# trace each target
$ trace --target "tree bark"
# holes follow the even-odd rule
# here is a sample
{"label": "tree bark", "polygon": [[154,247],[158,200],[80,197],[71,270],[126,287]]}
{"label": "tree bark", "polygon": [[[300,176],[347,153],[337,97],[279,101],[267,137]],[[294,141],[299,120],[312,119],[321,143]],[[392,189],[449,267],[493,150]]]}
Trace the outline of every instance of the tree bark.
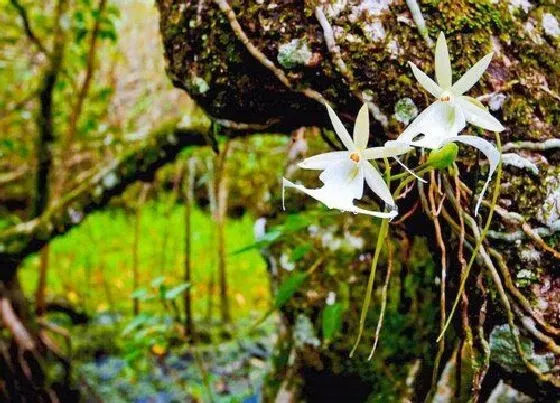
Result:
{"label": "tree bark", "polygon": [[[184,283],[191,284],[192,261],[191,256],[191,241],[192,231],[191,229],[192,209],[194,197],[194,184],[196,168],[196,160],[192,156],[186,164],[184,171],[184,180],[183,191],[185,207],[184,219],[185,225],[185,247],[184,270]],[[183,292],[184,312],[185,316],[184,323],[184,333],[188,340],[193,340],[195,333],[192,308],[191,287],[189,287]]]}
{"label": "tree bark", "polygon": [[48,244],[41,249],[40,254],[40,262],[39,273],[35,295],[35,310],[36,314],[40,316],[44,314],[46,309],[46,300],[45,302],[46,295],[47,275],[49,266],[50,258],[50,248]]}
{"label": "tree bark", "polygon": [[[177,202],[177,200],[181,191],[181,181],[184,175],[184,169],[182,161],[177,161],[175,174],[173,180],[173,187],[172,187],[170,199],[164,213],[164,222],[171,224],[171,220],[172,214]],[[162,234],[162,242],[160,256],[160,275],[165,275],[166,271],[169,234],[170,226],[166,225]]]}
{"label": "tree bark", "polygon": [[[53,167],[53,145],[55,138],[55,129],[53,119],[54,90],[61,70],[63,68],[65,35],[60,22],[66,11],[67,1],[58,1],[55,18],[54,39],[53,48],[49,58],[49,62],[43,77],[42,87],[39,92],[40,112],[37,118],[37,126],[39,130],[36,153],[38,161],[35,178],[35,191],[33,205],[32,218],[36,218],[44,212],[50,202],[52,195],[52,190],[50,186],[50,174]],[[35,301],[37,315],[43,315],[45,307],[45,290],[49,265],[49,257],[50,251],[49,246],[45,245],[40,254],[40,266]]]}
{"label": "tree bark", "polygon": [[231,324],[231,313],[229,301],[228,282],[227,268],[226,233],[229,191],[229,179],[226,167],[227,160],[230,148],[230,141],[228,140],[218,156],[215,171],[215,184],[216,214],[215,221],[217,237],[218,270],[220,297],[220,312],[222,324]]}
{"label": "tree bark", "polygon": [[[132,269],[133,287],[133,292],[139,289],[140,283],[139,263],[140,255],[139,257],[140,250],[139,246],[141,233],[141,222],[142,212],[146,199],[149,186],[146,182],[140,190],[136,206],[134,235],[132,251],[133,255]],[[139,298],[133,298],[133,315],[139,315],[140,311],[140,302]]]}
{"label": "tree bark", "polygon": [[[558,34],[544,23],[560,16],[553,0],[524,6],[511,3],[462,0],[418,3],[414,0],[387,2],[331,2],[290,0],[281,2],[226,1],[190,2],[157,0],[169,77],[176,87],[186,90],[208,113],[223,124],[256,128],[314,126],[331,127],[321,102],[328,101],[349,127],[362,101],[366,101],[372,115],[370,145],[381,145],[404,130],[402,102],[408,97],[420,111],[433,101],[415,81],[407,61],[416,63],[431,76],[433,72],[433,39],[442,30],[447,37],[455,72],[462,73],[489,51],[495,51],[491,66],[468,95],[480,97],[507,128],[501,135],[504,156],[504,165],[501,193],[490,231],[468,282],[463,314],[453,322],[461,343],[461,360],[466,360],[469,326],[482,329],[474,338],[474,349],[481,355],[492,331],[502,324],[513,323],[535,344],[537,350],[553,354],[557,363],[560,320],[560,282],[556,268],[560,263],[558,230],[560,226],[560,132],[560,67]],[[417,236],[426,237],[435,261],[447,267],[447,309],[458,288],[463,258],[470,258],[468,245],[475,245],[478,223],[471,227],[469,206],[486,168],[471,150],[464,148],[457,161],[463,184],[444,172],[434,178],[431,185],[415,191],[399,202],[399,210],[416,212],[396,227],[411,241]],[[557,394],[560,383],[558,374],[536,372],[526,365],[523,373],[505,368],[494,355],[473,387],[473,392],[483,386],[485,398],[501,378],[525,393],[541,399]],[[351,366],[359,364],[347,361],[345,348],[327,354],[295,349],[295,362],[300,365],[293,380],[304,392],[318,377],[318,367],[332,362]],[[419,368],[414,357],[402,360],[402,365],[415,373],[415,396],[421,399],[428,393],[435,353],[422,357]],[[444,204],[444,213],[436,218],[442,227],[438,237],[434,236],[433,212],[425,202],[418,206],[413,202],[429,196]],[[435,379],[442,379],[457,338],[448,341]],[[434,349],[433,332],[439,328],[439,317],[424,324],[432,329],[421,339],[427,349]],[[418,303],[402,293],[398,312],[414,314]],[[422,284],[421,302],[439,306],[439,296],[428,293],[429,284]],[[297,310],[287,307],[282,310],[287,323],[294,327]],[[451,199],[457,190],[456,202],[469,216],[455,213]],[[351,314],[345,318],[350,328],[357,326],[356,318]],[[321,371],[325,381],[334,374],[330,371]],[[405,281],[411,274],[401,270],[399,276]],[[529,285],[521,286],[525,274],[530,276]],[[468,362],[459,362],[454,368],[468,368]],[[311,308],[308,303],[298,307],[307,313]],[[444,202],[436,191],[447,194]],[[517,381],[525,375],[525,386]]]}

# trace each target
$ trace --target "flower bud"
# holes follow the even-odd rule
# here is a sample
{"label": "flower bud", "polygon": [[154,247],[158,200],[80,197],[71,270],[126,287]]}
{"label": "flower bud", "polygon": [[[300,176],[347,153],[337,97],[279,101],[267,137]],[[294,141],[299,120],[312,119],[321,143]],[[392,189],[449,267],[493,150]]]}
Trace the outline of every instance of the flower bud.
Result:
{"label": "flower bud", "polygon": [[443,169],[447,167],[452,165],[456,158],[458,151],[458,146],[453,143],[448,143],[442,147],[431,152],[428,158],[428,163],[434,167],[439,169]]}

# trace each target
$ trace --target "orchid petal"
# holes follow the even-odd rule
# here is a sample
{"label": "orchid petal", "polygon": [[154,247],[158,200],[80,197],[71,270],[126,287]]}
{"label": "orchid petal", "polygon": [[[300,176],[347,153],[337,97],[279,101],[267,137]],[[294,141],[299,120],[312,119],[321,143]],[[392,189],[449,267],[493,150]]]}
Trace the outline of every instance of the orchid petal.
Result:
{"label": "orchid petal", "polygon": [[443,91],[440,87],[413,63],[409,61],[409,64],[413,71],[414,76],[421,85],[425,89],[435,97],[439,98]]}
{"label": "orchid petal", "polygon": [[351,205],[352,209],[345,210],[351,212],[358,214],[358,213],[365,214],[373,216],[380,218],[392,220],[398,215],[398,210],[394,209],[389,212],[379,212],[363,209],[358,207],[354,205]]}
{"label": "orchid petal", "polygon": [[373,192],[379,196],[384,202],[391,206],[395,206],[395,202],[393,199],[389,189],[386,183],[383,179],[381,175],[373,166],[370,162],[365,161],[361,164],[363,168],[363,174],[367,183]]}
{"label": "orchid petal", "polygon": [[407,153],[411,149],[408,145],[393,141],[394,140],[388,140],[383,147],[374,147],[365,149],[361,154],[366,159],[373,159],[388,158],[393,157]]}
{"label": "orchid petal", "polygon": [[477,82],[478,82],[488,67],[491,61],[493,54],[493,52],[487,54],[465,73],[458,81],[454,83],[452,87],[452,91],[455,96],[460,96],[471,88]]}
{"label": "orchid petal", "polygon": [[436,80],[438,84],[442,89],[446,90],[450,88],[452,84],[452,72],[450,59],[446,42],[443,32],[440,32],[437,41],[435,51],[435,72]]}
{"label": "orchid petal", "polygon": [[475,216],[477,216],[484,195],[489,185],[491,178],[499,163],[500,162],[501,154],[493,144],[480,137],[463,135],[448,140],[444,143],[452,142],[460,142],[469,145],[478,149],[489,159],[489,169],[488,178],[483,187],[475,208]]}
{"label": "orchid petal", "polygon": [[353,199],[346,196],[342,189],[333,189],[331,185],[326,185],[317,189],[309,189],[302,185],[293,183],[283,177],[283,195],[285,191],[285,187],[292,187],[305,193],[324,204],[331,209],[336,209],[349,212],[365,214],[381,218],[392,220],[399,213],[395,210],[388,212],[379,212],[363,209],[358,207],[353,204]]}
{"label": "orchid petal", "polygon": [[347,197],[351,199],[359,199],[363,196],[364,179],[362,170],[360,164],[357,164],[348,158],[336,164],[331,165],[320,174],[319,179],[327,186],[332,189],[336,197]]}
{"label": "orchid petal", "polygon": [[498,132],[504,130],[504,128],[498,119],[497,119],[490,114],[486,108],[484,108],[480,102],[473,98],[465,96],[461,96],[456,99],[457,104],[462,108],[466,119],[469,123],[487,130],[498,131]]}
{"label": "orchid petal", "polygon": [[360,109],[354,126],[353,135],[354,144],[357,148],[362,149],[366,148],[368,144],[369,138],[369,110],[365,102]]}
{"label": "orchid petal", "polygon": [[332,152],[316,155],[305,159],[297,165],[301,168],[317,170],[323,170],[327,168],[331,165],[341,162],[345,159],[349,159],[349,153],[346,151],[339,151],[335,152]]}
{"label": "orchid petal", "polygon": [[354,144],[348,132],[338,117],[335,112],[329,105],[325,103],[329,115],[334,129],[336,133],[346,148],[351,151],[355,150]]}
{"label": "orchid petal", "polygon": [[[454,137],[465,127],[465,119],[461,108],[457,105],[446,102],[436,101],[421,113],[405,130],[398,138],[397,142],[419,147],[432,149],[439,148],[444,140]],[[425,135],[420,139],[416,138],[421,134]]]}

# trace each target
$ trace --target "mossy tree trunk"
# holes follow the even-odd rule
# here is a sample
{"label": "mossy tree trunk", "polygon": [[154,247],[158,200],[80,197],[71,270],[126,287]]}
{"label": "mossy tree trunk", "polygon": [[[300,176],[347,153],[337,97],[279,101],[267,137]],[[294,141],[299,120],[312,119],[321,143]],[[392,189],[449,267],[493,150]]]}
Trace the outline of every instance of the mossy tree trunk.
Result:
{"label": "mossy tree trunk", "polygon": [[[268,2],[215,0],[206,2],[158,1],[169,77],[177,87],[184,89],[222,125],[263,131],[288,130],[303,126],[330,126],[321,100],[328,100],[349,125],[363,100],[367,102],[372,115],[370,146],[397,137],[416,110],[423,110],[432,100],[415,81],[406,62],[412,61],[433,75],[433,40],[441,30],[447,35],[455,73],[460,75],[489,50],[496,54],[484,78],[469,94],[480,98],[507,128],[502,134],[503,151],[505,156],[500,199],[487,240],[469,280],[454,323],[455,335],[448,335],[436,379],[441,379],[436,393],[443,394],[445,385],[455,384],[455,397],[463,389],[476,398],[485,398],[502,379],[526,394],[543,399],[558,393],[560,382],[553,368],[559,359],[560,313],[559,243],[560,215],[560,104],[559,11],[554,1],[522,2],[471,0],[417,1],[296,1]],[[395,315],[408,325],[385,324],[395,332],[415,332],[415,346],[402,355],[397,347],[378,360],[398,363],[401,372],[370,377],[365,369],[383,372],[384,366],[369,365],[365,358],[347,359],[350,339],[354,337],[363,288],[367,278],[367,258],[336,273],[337,281],[358,278],[349,294],[350,312],[345,317],[345,337],[330,347],[292,344],[293,331],[302,312],[317,326],[323,299],[303,299],[283,309],[286,339],[281,338],[276,386],[283,397],[311,396],[314,390],[333,392],[329,385],[363,391],[363,395],[380,390],[380,380],[392,379],[395,395],[415,400],[424,398],[431,387],[440,317],[427,307],[439,307],[441,272],[442,262],[446,267],[447,312],[456,294],[464,257],[467,261],[477,236],[469,217],[454,212],[457,205],[471,214],[472,189],[479,189],[488,168],[470,149],[462,149],[458,161],[462,184],[447,172],[432,176],[428,185],[416,188],[398,203],[401,213],[416,209],[408,220],[391,226],[391,237],[412,246],[418,237],[426,238],[436,266],[421,279],[408,268],[419,264],[402,255],[397,272],[402,290],[394,290]],[[513,321],[520,330],[525,359],[496,354],[487,362],[488,340],[497,349],[501,343],[515,349],[512,339],[500,339],[500,329]],[[325,276],[313,277],[315,293],[328,283]],[[432,206],[442,201],[443,212],[434,219]],[[402,284],[410,284],[412,275],[416,286],[413,294]],[[460,369],[461,378],[448,375]],[[289,377],[298,388],[285,384]],[[532,365],[541,358],[548,364]],[[493,139],[491,133],[474,133]],[[441,226],[441,236],[435,236],[437,226]]]}

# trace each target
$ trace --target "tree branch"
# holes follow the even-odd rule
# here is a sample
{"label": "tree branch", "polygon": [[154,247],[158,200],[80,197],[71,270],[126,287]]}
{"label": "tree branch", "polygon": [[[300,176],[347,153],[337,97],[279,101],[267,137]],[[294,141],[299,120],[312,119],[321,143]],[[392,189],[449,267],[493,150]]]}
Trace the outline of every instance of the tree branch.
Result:
{"label": "tree branch", "polygon": [[[183,148],[190,146],[208,146],[210,124],[206,116],[178,124],[174,121],[163,125],[151,133],[143,144],[115,159],[113,163],[101,169],[74,189],[55,202],[38,217],[30,221],[16,225],[0,233],[0,280],[11,278],[18,266],[25,257],[39,250],[54,238],[65,233],[82,222],[86,215],[104,207],[112,197],[120,194],[131,184],[140,180],[151,180],[158,168],[174,160]],[[228,137],[242,137],[252,135],[254,131],[239,130],[235,131],[230,129],[227,133]]]}
{"label": "tree branch", "polygon": [[39,135],[37,142],[37,157],[38,163],[35,181],[35,193],[33,203],[32,217],[42,214],[48,204],[50,195],[49,182],[49,177],[52,166],[52,148],[54,140],[53,106],[54,96],[54,89],[63,63],[64,45],[64,35],[61,23],[61,19],[66,10],[67,0],[60,0],[57,4],[56,8],[53,49],[49,64],[44,74],[41,88],[39,92],[40,110],[37,120]]}
{"label": "tree branch", "polygon": [[68,133],[65,143],[69,146],[72,142],[76,132],[78,123],[83,109],[84,102],[87,97],[95,70],[96,57],[97,51],[97,44],[102,17],[107,4],[107,0],[100,0],[94,25],[92,30],[87,59],[86,74],[78,93],[76,102],[73,107],[70,117],[70,121]]}
{"label": "tree branch", "polygon": [[26,9],[20,4],[18,0],[10,0],[10,2],[16,10],[22,21],[24,31],[29,40],[36,45],[39,50],[45,55],[50,56],[47,50],[40,39],[35,33],[31,26]]}

